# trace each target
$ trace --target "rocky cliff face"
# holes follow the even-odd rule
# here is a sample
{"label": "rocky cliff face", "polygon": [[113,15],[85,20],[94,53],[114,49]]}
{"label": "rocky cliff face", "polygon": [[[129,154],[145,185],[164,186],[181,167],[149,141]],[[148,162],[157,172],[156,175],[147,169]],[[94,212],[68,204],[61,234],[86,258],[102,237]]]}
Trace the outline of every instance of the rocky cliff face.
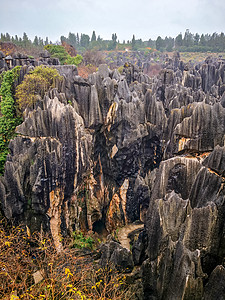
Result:
{"label": "rocky cliff face", "polygon": [[104,230],[110,232],[117,227],[141,219],[145,224],[145,230],[140,235],[133,248],[142,250],[134,260],[136,264],[142,264],[143,299],[211,299],[212,292],[215,299],[219,299],[224,286],[218,278],[224,278],[225,236],[224,185],[225,163],[224,132],[225,121],[224,100],[225,81],[223,61],[206,60],[205,64],[187,69],[177,56],[165,64],[164,68],[157,77],[150,78],[142,73],[139,67],[126,64],[122,75],[116,70],[112,71],[105,65],[100,66],[98,72],[91,75],[85,80],[77,75],[76,68],[71,66],[55,66],[64,78],[63,83],[56,89],[50,91],[44,98],[39,100],[33,110],[26,113],[25,120],[17,129],[18,136],[10,143],[10,153],[7,159],[4,176],[0,183],[0,192],[3,210],[7,218],[26,220],[27,224],[34,229],[42,227],[51,230],[56,246],[61,249],[61,236],[78,228],[100,232]]}

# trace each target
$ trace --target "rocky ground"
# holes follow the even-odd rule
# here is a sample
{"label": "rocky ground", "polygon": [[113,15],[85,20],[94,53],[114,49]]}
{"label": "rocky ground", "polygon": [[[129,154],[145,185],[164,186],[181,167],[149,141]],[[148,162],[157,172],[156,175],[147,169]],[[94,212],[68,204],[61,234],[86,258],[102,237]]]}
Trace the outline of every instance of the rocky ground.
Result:
{"label": "rocky ground", "polygon": [[[5,167],[5,173],[0,182],[0,195],[5,216],[9,219],[24,220],[32,230],[42,227],[51,231],[56,246],[59,250],[64,249],[60,237],[65,236],[76,229],[110,232],[138,220],[144,221],[144,230],[134,238],[132,252],[112,240],[103,245],[100,263],[104,266],[109,260],[131,272],[134,266],[139,266],[136,299],[225,299],[225,271],[224,267],[225,247],[225,215],[224,192],[225,157],[224,139],[225,127],[225,64],[223,59],[207,58],[204,63],[193,66],[185,64],[179,59],[179,54],[175,54],[173,59],[166,59],[158,76],[150,77],[143,73],[143,68],[126,63],[121,74],[116,70],[110,70],[107,65],[101,65],[97,72],[84,79],[78,76],[76,66],[55,66],[65,80],[38,101],[33,109],[25,112],[24,122],[17,128],[17,137],[9,143],[10,150]],[[26,72],[25,65],[22,72]]]}

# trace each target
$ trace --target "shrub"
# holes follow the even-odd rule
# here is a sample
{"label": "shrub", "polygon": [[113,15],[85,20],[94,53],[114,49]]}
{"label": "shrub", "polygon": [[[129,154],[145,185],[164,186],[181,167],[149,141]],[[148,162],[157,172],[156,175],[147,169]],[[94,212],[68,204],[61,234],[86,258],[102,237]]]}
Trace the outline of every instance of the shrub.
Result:
{"label": "shrub", "polygon": [[76,57],[70,57],[72,56],[68,55],[66,61],[65,59],[65,64],[70,65],[74,65],[78,66],[83,60],[83,57],[82,56],[78,54],[79,55],[74,56]]}
{"label": "shrub", "polygon": [[[3,222],[0,222],[0,299],[23,299],[27,300],[34,299],[64,300],[68,299],[85,300],[115,299],[120,300],[133,299],[132,295],[128,293],[129,288],[126,281],[126,276],[117,272],[112,266],[107,266],[103,268],[99,268],[90,256],[74,249],[69,249],[66,245],[62,252],[57,252],[52,241],[51,237],[44,233],[35,233],[31,234],[28,229],[24,226],[5,228]],[[35,284],[33,274],[40,270],[42,277],[39,282]]]}
{"label": "shrub", "polygon": [[89,236],[90,237],[85,237],[82,232],[76,231],[77,232],[73,232],[73,247],[76,248],[82,249],[83,248],[87,248],[92,249],[93,247],[94,242],[93,238]]}
{"label": "shrub", "polygon": [[90,65],[99,66],[101,64],[105,63],[105,62],[102,52],[95,50],[87,50],[84,54],[84,60],[86,65]]}
{"label": "shrub", "polygon": [[84,78],[88,78],[89,75],[97,71],[97,68],[95,66],[88,64],[90,65],[79,65],[78,68],[78,72],[79,76],[83,77]]}
{"label": "shrub", "polygon": [[121,67],[118,67],[118,71],[121,75],[123,72],[124,67],[123,66],[119,66]]}
{"label": "shrub", "polygon": [[83,58],[81,55],[76,55],[75,57],[71,57],[67,52],[63,46],[58,45],[54,45],[50,44],[52,45],[47,45],[43,48],[50,52],[51,56],[59,59],[60,63],[63,64],[68,64],[66,65],[72,64],[77,66],[78,65],[82,62]]}
{"label": "shrub", "polygon": [[37,67],[32,71],[28,74],[25,77],[23,81],[20,85],[17,86],[16,90],[16,94],[17,102],[20,108],[24,110],[25,108],[30,107],[36,102],[37,96],[38,95],[42,96],[43,98],[45,92],[50,88],[56,87],[55,86],[57,80],[61,80],[62,78],[58,73],[56,69],[50,68],[42,65],[38,67]]}
{"label": "shrub", "polygon": [[46,49],[50,53],[52,57],[58,58],[61,64],[64,64],[68,56],[68,54],[63,46],[58,45],[54,45],[51,44],[47,45],[43,48]]}

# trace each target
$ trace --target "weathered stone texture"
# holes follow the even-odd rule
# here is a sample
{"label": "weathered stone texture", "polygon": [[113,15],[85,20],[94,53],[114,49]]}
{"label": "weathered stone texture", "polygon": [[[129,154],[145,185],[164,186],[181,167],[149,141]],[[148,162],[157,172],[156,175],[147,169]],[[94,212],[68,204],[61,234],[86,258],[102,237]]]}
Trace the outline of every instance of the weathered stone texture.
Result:
{"label": "weathered stone texture", "polygon": [[[224,141],[225,126],[224,95],[224,62],[208,59],[199,67],[184,66],[177,53],[173,59],[167,58],[163,69],[157,77],[150,78],[142,72],[141,66],[125,65],[122,76],[118,71],[110,71],[107,65],[103,65],[86,80],[78,76],[76,68],[71,66],[55,66],[65,79],[56,88],[48,92],[44,98],[39,100],[33,110],[26,110],[24,122],[17,128],[17,137],[10,142],[10,149],[5,168],[5,173],[0,182],[0,194],[3,210],[7,218],[15,218],[26,221],[29,226],[50,228],[57,247],[61,249],[60,235],[76,229],[110,232],[118,227],[140,219],[145,222],[145,229],[134,243],[133,250],[134,264],[142,264],[142,283],[143,299],[223,299],[219,292],[224,290],[224,285],[218,276],[224,277],[225,238],[224,177],[225,162]],[[133,269],[132,253],[126,251],[118,244],[112,241],[102,247],[102,265],[112,261],[120,270],[126,267]],[[24,67],[20,80],[27,71]]]}

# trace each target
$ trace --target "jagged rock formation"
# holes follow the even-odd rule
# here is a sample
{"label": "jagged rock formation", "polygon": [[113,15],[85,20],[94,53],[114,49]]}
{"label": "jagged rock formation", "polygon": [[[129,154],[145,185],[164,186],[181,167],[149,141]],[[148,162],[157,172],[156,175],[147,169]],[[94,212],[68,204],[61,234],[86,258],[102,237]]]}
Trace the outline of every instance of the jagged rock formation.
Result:
{"label": "jagged rock formation", "polygon": [[[142,265],[142,277],[143,299],[212,299],[212,294],[220,300],[220,291],[224,290],[224,284],[217,278],[224,278],[225,232],[224,222],[225,218],[224,189],[225,159],[224,136],[225,119],[224,102],[225,96],[224,91],[225,81],[223,61],[207,59],[204,64],[194,67],[184,65],[177,54],[173,59],[167,59],[163,69],[157,77],[150,78],[142,72],[142,68],[126,64],[122,75],[116,70],[112,71],[105,65],[100,66],[98,72],[93,74],[86,80],[78,76],[75,67],[67,66],[55,66],[64,77],[64,81],[38,101],[34,109],[26,113],[25,120],[17,129],[18,136],[10,142],[10,154],[7,159],[4,176],[0,183],[0,192],[3,211],[7,217],[26,220],[29,226],[50,228],[56,244],[58,248],[62,247],[59,237],[77,228],[99,232],[104,231],[110,232],[118,227],[140,219],[145,223],[145,229],[134,243],[133,250],[133,260],[136,265]],[[121,251],[120,246],[110,243],[105,246],[102,260],[116,261],[119,266],[122,258],[117,254]],[[132,269],[133,263],[125,250],[124,257],[129,257],[129,268]]]}
{"label": "jagged rock formation", "polygon": [[20,52],[16,52],[11,56],[12,55],[5,56],[3,52],[1,50],[0,53],[0,73],[11,69],[14,67],[18,66],[35,67],[41,65],[60,65],[59,59],[55,58],[51,58],[49,52],[45,49],[40,55],[39,59],[35,59],[28,56],[29,55],[18,53]]}
{"label": "jagged rock formation", "polygon": [[113,264],[117,269],[120,272],[128,273],[132,271],[134,266],[131,252],[126,248],[123,248],[118,242],[111,240],[113,241],[109,241],[101,246],[100,249],[101,255],[99,263],[100,265],[105,267],[109,264]]}

